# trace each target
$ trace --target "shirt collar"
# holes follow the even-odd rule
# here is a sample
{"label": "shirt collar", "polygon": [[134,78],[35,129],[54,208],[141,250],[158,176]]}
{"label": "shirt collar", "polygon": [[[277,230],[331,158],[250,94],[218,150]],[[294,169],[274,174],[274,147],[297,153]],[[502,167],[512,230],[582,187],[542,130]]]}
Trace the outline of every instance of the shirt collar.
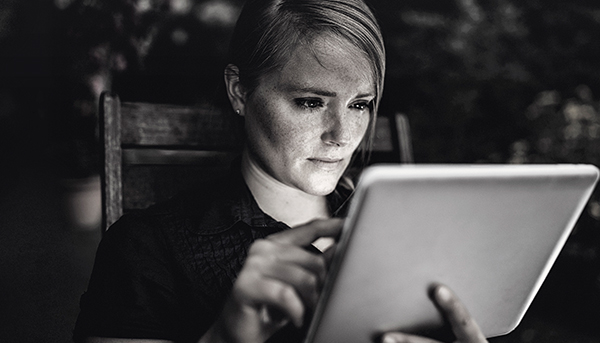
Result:
{"label": "shirt collar", "polygon": [[[276,220],[261,210],[242,177],[240,159],[236,159],[232,164],[227,177],[220,182],[216,183],[206,195],[209,199],[206,210],[199,214],[193,225],[199,234],[204,234],[208,235],[226,231],[238,223],[243,223],[253,228],[269,230],[274,229],[278,231],[290,228],[284,223]],[[327,197],[330,210],[334,217],[342,217],[346,215],[349,199],[352,194],[353,187],[351,182],[344,178],[338,185],[335,191]]]}

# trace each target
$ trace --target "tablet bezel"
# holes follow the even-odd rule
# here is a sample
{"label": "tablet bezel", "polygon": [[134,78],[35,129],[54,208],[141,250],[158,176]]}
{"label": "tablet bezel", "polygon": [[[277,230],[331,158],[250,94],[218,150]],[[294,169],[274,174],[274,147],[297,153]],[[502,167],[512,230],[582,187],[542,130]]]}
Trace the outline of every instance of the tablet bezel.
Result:
{"label": "tablet bezel", "polygon": [[[337,327],[322,328],[321,321],[324,315],[333,316],[325,313],[331,296],[341,285],[336,285],[338,274],[348,251],[348,247],[354,236],[354,230],[361,214],[366,196],[380,182],[389,182],[395,180],[421,183],[433,180],[453,182],[461,180],[467,188],[470,180],[484,180],[505,182],[509,180],[528,180],[554,183],[559,182],[571,183],[576,180],[576,192],[580,195],[565,226],[556,241],[556,248],[552,251],[527,297],[522,302],[521,310],[510,320],[510,324],[500,328],[484,328],[486,336],[491,337],[505,334],[513,330],[521,320],[574,226],[593,191],[598,178],[598,168],[590,165],[380,165],[367,168],[361,177],[351,204],[349,214],[339,241],[321,297],[318,304],[305,343],[324,343],[323,337],[331,337],[335,332],[323,336],[321,330],[344,330]],[[433,332],[443,325],[441,317],[437,313],[435,318],[419,327],[414,326],[407,331],[418,333]],[[361,336],[361,341],[365,338],[372,339],[380,330],[373,327],[373,331]],[[353,331],[352,323],[348,323],[347,331]],[[423,289],[423,296],[426,297],[427,290]],[[392,329],[402,329],[400,326]]]}

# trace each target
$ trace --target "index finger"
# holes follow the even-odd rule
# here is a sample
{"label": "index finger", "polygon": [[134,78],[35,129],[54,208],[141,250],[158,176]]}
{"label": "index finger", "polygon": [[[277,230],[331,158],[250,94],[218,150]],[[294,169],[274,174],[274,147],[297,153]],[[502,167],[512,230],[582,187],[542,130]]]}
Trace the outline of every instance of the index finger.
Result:
{"label": "index finger", "polygon": [[310,244],[320,237],[337,237],[340,233],[342,229],[344,220],[337,218],[332,219],[322,220],[316,220],[300,226],[268,236],[267,239],[280,243],[301,246],[306,246]]}

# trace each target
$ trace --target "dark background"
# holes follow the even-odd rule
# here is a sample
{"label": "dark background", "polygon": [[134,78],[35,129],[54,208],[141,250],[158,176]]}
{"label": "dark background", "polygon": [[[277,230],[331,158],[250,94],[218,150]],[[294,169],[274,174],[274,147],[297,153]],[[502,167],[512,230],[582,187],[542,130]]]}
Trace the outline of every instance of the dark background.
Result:
{"label": "dark background", "polygon": [[[217,103],[228,38],[242,1],[194,0],[0,0],[0,243],[0,315],[6,319],[0,325],[0,342],[67,342],[77,310],[78,297],[85,288],[99,234],[97,229],[74,224],[64,206],[73,182],[92,179],[98,172],[96,105],[98,94],[106,88],[117,92],[122,100],[192,104]],[[563,162],[600,164],[600,120],[598,96],[600,89],[600,4],[596,1],[518,0],[374,0],[370,1],[383,28],[389,61],[380,115],[389,116],[403,111],[410,121],[415,158],[418,163],[516,163]],[[496,341],[509,342],[600,342],[600,204],[596,193],[518,330]]]}

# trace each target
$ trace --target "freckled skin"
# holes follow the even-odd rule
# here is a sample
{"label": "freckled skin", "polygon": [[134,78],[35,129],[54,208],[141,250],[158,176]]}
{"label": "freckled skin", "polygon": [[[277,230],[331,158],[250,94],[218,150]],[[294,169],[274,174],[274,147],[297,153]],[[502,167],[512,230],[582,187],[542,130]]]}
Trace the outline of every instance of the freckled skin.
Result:
{"label": "freckled skin", "polygon": [[[374,98],[375,88],[371,73],[370,65],[357,48],[338,38],[323,36],[314,39],[311,46],[301,45],[294,51],[290,60],[283,68],[262,78],[258,86],[246,101],[246,121],[247,143],[250,158],[254,159],[260,167],[280,182],[313,195],[325,195],[332,192],[365,134],[370,118],[369,104]],[[340,160],[335,163],[318,163],[322,159]]]}

